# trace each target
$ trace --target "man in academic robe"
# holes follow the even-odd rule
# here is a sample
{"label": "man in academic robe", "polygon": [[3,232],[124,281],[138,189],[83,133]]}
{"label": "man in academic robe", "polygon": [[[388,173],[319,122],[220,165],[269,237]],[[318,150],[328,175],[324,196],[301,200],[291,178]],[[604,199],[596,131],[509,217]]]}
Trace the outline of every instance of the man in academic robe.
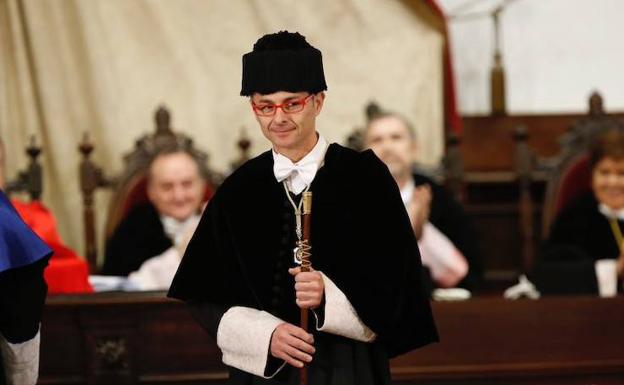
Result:
{"label": "man in academic robe", "polygon": [[183,150],[173,148],[164,150],[157,154],[149,166],[147,186],[148,202],[135,206],[122,220],[106,243],[105,259],[102,271],[105,275],[127,276],[133,274],[132,278],[138,288],[149,289],[167,289],[182,257],[180,250],[187,233],[192,233],[198,222],[206,186],[205,181],[201,175],[199,166],[194,158]]}
{"label": "man in academic robe", "polygon": [[38,378],[39,358],[39,329],[43,305],[46,297],[47,287],[43,277],[43,273],[52,251],[21,219],[1,189],[0,192],[0,384],[23,385],[35,384]]}
{"label": "man in academic robe", "polygon": [[[284,31],[263,36],[243,58],[242,95],[248,97],[263,134],[272,144],[272,149],[247,162],[226,179],[210,202],[190,243],[169,292],[169,296],[186,301],[201,324],[215,339],[223,354],[223,361],[229,368],[229,384],[294,384],[299,382],[299,369],[306,364],[309,385],[358,385],[391,384],[388,359],[437,340],[437,333],[421,277],[421,264],[416,241],[396,185],[384,164],[370,151],[359,153],[328,142],[316,131],[316,119],[323,107],[326,87],[320,51],[310,45],[301,34]],[[301,233],[299,211],[303,191],[312,192],[311,234],[312,272],[302,272],[293,251]],[[311,331],[299,328],[301,309],[310,309],[313,315]]]}
{"label": "man in academic robe", "polygon": [[481,278],[482,272],[481,261],[473,227],[460,205],[443,187],[424,175],[413,171],[413,167],[417,154],[417,145],[415,132],[406,119],[396,113],[384,112],[371,119],[366,127],[365,142],[388,167],[400,189],[401,197],[409,215],[414,232],[418,240],[423,264],[427,268],[434,286],[446,288],[457,286],[475,290]]}

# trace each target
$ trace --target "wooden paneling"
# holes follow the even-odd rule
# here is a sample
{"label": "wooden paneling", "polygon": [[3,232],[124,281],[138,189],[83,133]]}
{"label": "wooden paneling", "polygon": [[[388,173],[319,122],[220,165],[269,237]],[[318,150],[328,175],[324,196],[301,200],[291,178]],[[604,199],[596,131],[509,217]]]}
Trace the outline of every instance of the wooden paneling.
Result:
{"label": "wooden paneling", "polygon": [[[395,384],[618,384],[624,379],[624,327],[624,297],[609,299],[572,297],[568,298],[548,298],[535,301],[506,301],[499,298],[479,298],[457,303],[433,303],[433,309],[443,342],[394,359],[391,364]],[[40,384],[225,384],[226,372],[214,341],[194,322],[184,305],[164,298],[162,293],[110,294],[49,297],[43,317]]]}
{"label": "wooden paneling", "polygon": [[[467,116],[463,118],[464,130],[462,134],[462,143],[460,147],[465,169],[469,171],[498,171],[512,170],[514,149],[513,135],[515,128],[521,125],[526,126],[529,137],[529,143],[539,156],[552,156],[557,154],[559,150],[559,144],[558,140],[575,122],[584,117],[584,114],[561,114],[557,115],[515,115],[497,117],[493,116]],[[617,113],[612,115],[620,118],[624,117],[624,113]]]}

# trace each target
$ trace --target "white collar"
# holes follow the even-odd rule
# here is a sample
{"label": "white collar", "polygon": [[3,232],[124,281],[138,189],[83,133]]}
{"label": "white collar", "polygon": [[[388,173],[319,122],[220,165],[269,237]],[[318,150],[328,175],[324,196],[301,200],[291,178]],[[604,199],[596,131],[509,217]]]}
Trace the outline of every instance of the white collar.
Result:
{"label": "white collar", "polygon": [[273,149],[272,153],[274,161],[273,171],[278,182],[286,181],[288,189],[292,192],[297,195],[312,183],[318,169],[322,166],[326,152],[328,147],[328,143],[322,135],[318,134],[318,139],[314,148],[299,161],[294,163],[284,155],[280,154]]}
{"label": "white collar", "polygon": [[179,221],[171,216],[161,215],[160,218],[165,234],[169,238],[176,244],[179,242],[180,238],[183,234],[188,225],[199,219],[199,214],[194,214],[182,221]]}
{"label": "white collar", "polygon": [[599,203],[599,211],[608,218],[615,218],[619,220],[624,220],[624,209],[621,209],[615,210],[602,203]]}
{"label": "white collar", "polygon": [[400,190],[401,197],[403,202],[406,207],[411,203],[413,196],[413,195],[415,188],[415,182],[412,176],[411,175],[407,182]]}

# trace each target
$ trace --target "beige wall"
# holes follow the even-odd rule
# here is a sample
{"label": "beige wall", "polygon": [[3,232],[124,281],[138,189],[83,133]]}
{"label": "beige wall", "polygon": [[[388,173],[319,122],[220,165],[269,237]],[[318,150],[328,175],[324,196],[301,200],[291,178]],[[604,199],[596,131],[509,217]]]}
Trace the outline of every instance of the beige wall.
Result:
{"label": "beige wall", "polygon": [[[585,112],[587,108],[587,98],[593,90],[599,90],[605,98],[605,109],[613,111],[624,111],[624,51],[621,47],[621,38],[624,34],[624,0],[550,0],[546,1],[511,1],[501,15],[501,39],[507,83],[507,106],[511,113],[542,113]],[[459,106],[462,114],[481,114],[490,112],[489,85],[489,72],[492,62],[494,42],[493,24],[491,18],[485,15],[481,17],[449,20],[449,27]],[[463,14],[487,12],[502,4],[504,0],[437,0],[447,13],[459,12]]]}
{"label": "beige wall", "polygon": [[[421,158],[426,163],[436,163],[442,152],[442,84],[441,59],[442,37],[399,1],[353,0],[329,0],[298,2],[287,0],[266,1],[196,0],[175,1],[157,0],[63,0],[0,0],[0,134],[7,144],[7,166],[9,177],[27,163],[23,153],[29,134],[36,134],[44,148],[45,193],[43,198],[57,216],[62,235],[70,245],[83,252],[81,202],[77,175],[78,157],[77,146],[84,132],[89,132],[96,146],[94,159],[112,173],[120,171],[122,164],[121,155],[132,148],[134,139],[153,129],[152,114],[158,104],[164,103],[173,111],[173,127],[194,137],[198,146],[210,153],[213,167],[224,172],[236,156],[235,143],[241,128],[246,127],[253,141],[254,155],[269,148],[268,142],[262,138],[245,99],[239,96],[241,55],[249,51],[257,38],[263,34],[283,29],[300,31],[314,45],[322,50],[329,89],[324,111],[318,121],[319,129],[329,140],[341,142],[352,129],[364,123],[363,106],[373,99],[402,113],[413,120],[422,143]],[[98,217],[101,229],[108,194],[97,195]]]}

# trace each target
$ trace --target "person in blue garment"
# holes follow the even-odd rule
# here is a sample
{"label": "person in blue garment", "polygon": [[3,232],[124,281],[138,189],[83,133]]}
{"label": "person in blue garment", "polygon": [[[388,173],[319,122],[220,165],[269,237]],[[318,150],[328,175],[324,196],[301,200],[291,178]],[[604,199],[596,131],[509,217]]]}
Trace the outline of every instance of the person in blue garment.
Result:
{"label": "person in blue garment", "polygon": [[0,384],[28,385],[37,383],[39,362],[40,323],[42,311],[48,288],[42,274],[53,251],[22,221],[22,220],[4,193],[0,189],[0,364]]}

